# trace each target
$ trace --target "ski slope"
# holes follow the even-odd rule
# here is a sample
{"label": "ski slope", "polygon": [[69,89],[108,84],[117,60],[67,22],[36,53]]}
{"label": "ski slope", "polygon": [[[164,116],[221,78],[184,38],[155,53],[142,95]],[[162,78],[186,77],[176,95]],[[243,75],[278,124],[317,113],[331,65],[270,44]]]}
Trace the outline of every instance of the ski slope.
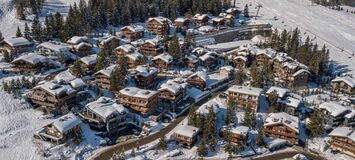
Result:
{"label": "ski slope", "polygon": [[[15,36],[16,32],[18,26],[23,30],[25,22],[27,22],[30,26],[32,19],[33,21],[34,16],[28,16],[26,17],[26,21],[21,21],[16,18],[16,9],[14,5],[13,4],[13,0],[0,0],[0,30],[2,33],[4,37]],[[74,2],[78,4],[80,0],[45,0],[45,3],[42,9],[40,16],[41,21],[44,21],[44,18],[47,14],[59,12],[65,15],[68,13],[69,7],[69,6],[74,4]]]}
{"label": "ski slope", "polygon": [[[256,5],[260,4],[263,6],[260,10],[258,19],[253,21],[252,23],[269,23],[271,24],[280,31],[284,29],[290,30],[299,27],[304,38],[308,35],[312,39],[318,43],[320,47],[324,44],[330,49],[330,59],[334,61],[333,63],[334,71],[341,72],[347,72],[355,75],[355,57],[351,54],[355,54],[355,15],[341,11],[335,11],[319,5],[312,5],[309,0],[240,0],[237,5],[241,8],[244,8],[245,4],[253,4],[249,8],[252,16],[256,14]],[[273,20],[275,16],[278,20]]]}

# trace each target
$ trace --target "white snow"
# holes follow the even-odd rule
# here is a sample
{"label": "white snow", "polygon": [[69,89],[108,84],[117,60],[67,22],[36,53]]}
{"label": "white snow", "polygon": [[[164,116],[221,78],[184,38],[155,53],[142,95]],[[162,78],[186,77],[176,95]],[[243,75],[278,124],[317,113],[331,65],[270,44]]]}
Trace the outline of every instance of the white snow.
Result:
{"label": "white snow", "polygon": [[158,93],[157,91],[142,89],[134,87],[127,87],[125,88],[121,90],[120,89],[120,94],[126,95],[132,97],[142,98],[147,99],[157,94]]}
{"label": "white snow", "polygon": [[336,102],[325,102],[319,105],[320,110],[321,109],[324,109],[328,111],[333,117],[336,117],[341,114],[349,110],[347,109],[349,108],[347,108],[340,104]]}
{"label": "white snow", "polygon": [[285,125],[291,128],[298,133],[299,131],[299,122],[297,117],[290,115],[284,112],[279,112],[281,113],[270,113],[266,119],[264,125],[268,126],[269,125],[280,124],[280,123]]}
{"label": "white snow", "polygon": [[232,92],[244,94],[256,96],[260,96],[263,90],[261,88],[257,88],[253,87],[243,86],[234,85],[229,88],[228,89],[229,92]]}
{"label": "white snow", "polygon": [[52,122],[52,125],[56,128],[62,133],[64,133],[76,126],[82,123],[82,121],[76,116],[72,113],[70,113],[68,114],[63,116],[57,119]]}
{"label": "white snow", "polygon": [[340,81],[344,82],[350,86],[350,87],[355,88],[355,78],[349,77],[338,77],[333,80],[331,81],[334,82],[342,82]]}
{"label": "white snow", "polygon": [[120,104],[117,104],[113,99],[106,97],[100,97],[100,98],[86,105],[86,107],[100,116],[105,120],[110,116],[117,113],[121,114],[125,112],[127,112],[129,111]]}
{"label": "white snow", "polygon": [[193,137],[199,132],[199,128],[198,128],[191,126],[186,125],[182,125],[180,126],[176,129],[175,134],[182,135],[188,137]]}

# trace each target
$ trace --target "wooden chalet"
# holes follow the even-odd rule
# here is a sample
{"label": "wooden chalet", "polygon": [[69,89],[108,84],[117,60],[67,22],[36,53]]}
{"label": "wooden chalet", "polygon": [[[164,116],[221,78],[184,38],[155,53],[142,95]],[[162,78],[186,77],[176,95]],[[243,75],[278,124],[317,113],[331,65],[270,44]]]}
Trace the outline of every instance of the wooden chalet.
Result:
{"label": "wooden chalet", "polygon": [[323,118],[324,116],[326,125],[331,126],[337,126],[342,125],[345,120],[345,115],[346,115],[352,111],[348,109],[348,108],[342,105],[337,102],[323,102],[325,103],[321,103],[317,108],[318,109],[323,113]]}
{"label": "wooden chalet", "polygon": [[152,39],[151,40],[147,40],[143,43],[141,44],[139,48],[142,54],[146,56],[155,56],[159,54],[163,53],[163,50],[164,52],[162,45],[161,47],[161,43],[156,40]]}
{"label": "wooden chalet", "polygon": [[231,26],[234,25],[235,16],[234,16],[230,14],[225,13],[221,13],[219,16],[221,19],[222,17],[225,23],[226,24]]}
{"label": "wooden chalet", "polygon": [[266,119],[263,127],[263,131],[265,135],[269,137],[278,138],[286,140],[292,144],[298,144],[299,136],[299,122],[297,117],[288,114],[283,112],[279,112],[281,113],[270,113]]}
{"label": "wooden chalet", "polygon": [[[12,37],[10,38],[5,38],[0,44],[0,53],[4,53],[6,52],[10,54],[17,53],[21,53],[30,51],[30,47],[31,48],[33,44],[28,40],[22,37],[16,37],[18,38]],[[14,56],[16,56],[15,54]]]}
{"label": "wooden chalet", "polygon": [[153,61],[153,66],[160,69],[169,69],[173,64],[173,58],[170,54],[166,53],[164,53],[159,55],[158,55],[154,57],[153,58],[152,63]]}
{"label": "wooden chalet", "polygon": [[212,23],[214,27],[219,29],[220,28],[224,26],[225,24],[225,20],[222,18],[212,18]]}
{"label": "wooden chalet", "polygon": [[196,56],[192,54],[193,55],[187,56],[183,59],[183,63],[186,68],[193,69],[193,70],[198,68],[199,64],[199,58]]}
{"label": "wooden chalet", "polygon": [[235,67],[235,68],[239,69],[243,69],[247,67],[248,58],[244,56],[235,56],[237,57],[233,57],[233,63]]}
{"label": "wooden chalet", "polygon": [[263,66],[264,65],[268,65],[273,58],[275,57],[276,53],[276,51],[272,49],[268,48],[269,49],[259,49],[256,54],[255,61],[256,59],[256,64],[259,65]]}
{"label": "wooden chalet", "polygon": [[178,18],[174,20],[174,22],[175,28],[180,29],[187,29],[190,23],[190,20],[187,18]]}
{"label": "wooden chalet", "polygon": [[44,42],[40,44],[36,47],[38,51],[38,54],[45,55],[43,56],[53,57],[53,59],[57,59],[58,55],[62,54],[67,55],[65,54],[70,54],[69,48],[69,44],[53,41],[49,42]]}
{"label": "wooden chalet", "polygon": [[119,57],[122,56],[124,56],[131,53],[136,52],[136,49],[133,45],[129,44],[124,44],[126,45],[122,45],[114,49],[115,54]]}
{"label": "wooden chalet", "polygon": [[201,61],[202,65],[208,69],[209,69],[213,68],[219,64],[219,61],[221,57],[220,56],[220,55],[214,52],[209,52],[199,57],[200,61]]}
{"label": "wooden chalet", "polygon": [[80,119],[72,113],[63,116],[55,120],[51,123],[42,127],[42,128],[35,133],[35,137],[58,145],[59,144],[63,143],[77,136],[82,136],[80,125],[82,123]]}
{"label": "wooden chalet", "polygon": [[43,110],[47,112],[54,113],[59,112],[62,106],[72,104],[75,100],[75,96],[77,92],[77,91],[70,86],[56,81],[49,81],[38,85],[32,89],[30,93],[26,95],[28,99],[30,99],[32,103],[33,103],[43,108]]}
{"label": "wooden chalet", "polygon": [[234,16],[239,16],[240,12],[237,8],[230,8],[226,10],[226,13]]}
{"label": "wooden chalet", "polygon": [[118,37],[110,35],[110,36],[107,37],[102,40],[99,44],[99,48],[109,48],[113,49],[119,46],[120,44],[120,39]]}
{"label": "wooden chalet", "polygon": [[329,141],[328,142],[330,146],[331,150],[340,152],[348,155],[354,158],[355,158],[355,133],[353,128],[349,127],[338,127],[334,129],[329,135],[331,137]]}
{"label": "wooden chalet", "polygon": [[143,26],[139,25],[128,25],[130,26],[126,26],[121,29],[122,37],[123,38],[128,39],[126,40],[134,41],[144,37],[144,30],[145,30]]}
{"label": "wooden chalet", "polygon": [[156,79],[158,75],[158,69],[154,67],[150,67],[146,65],[140,65],[135,68],[135,81],[137,85],[138,86],[144,88],[149,88],[153,87],[156,83]]}
{"label": "wooden chalet", "polygon": [[92,48],[93,47],[92,44],[89,43],[89,39],[85,36],[75,36],[73,37],[66,42],[70,45],[70,51],[74,52],[77,56],[82,57],[89,55],[93,53]]}
{"label": "wooden chalet", "polygon": [[118,98],[119,102],[123,104],[125,106],[131,109],[144,115],[148,115],[152,113],[155,109],[157,105],[158,101],[158,92],[156,91],[141,89],[134,87],[127,87],[119,91]]}
{"label": "wooden chalet", "polygon": [[192,16],[192,21],[195,25],[199,26],[203,26],[207,24],[209,19],[209,16],[205,14],[196,14],[193,18]]}
{"label": "wooden chalet", "polygon": [[100,87],[101,88],[106,89],[110,89],[111,85],[110,84],[111,73],[112,73],[116,66],[117,65],[112,65],[112,66],[105,68],[99,71],[94,74],[95,77],[95,81],[96,85]]}
{"label": "wooden chalet", "polygon": [[294,116],[298,116],[300,112],[300,108],[301,108],[303,104],[302,104],[301,100],[291,97],[287,97],[278,101],[279,109],[279,111],[288,113],[289,114]]}
{"label": "wooden chalet", "polygon": [[199,71],[189,76],[186,81],[189,85],[199,88],[200,90],[204,90],[205,89],[207,85],[206,83],[209,78],[206,72],[202,71]]}
{"label": "wooden chalet", "polygon": [[12,72],[17,73],[37,73],[45,69],[46,67],[47,69],[50,67],[49,60],[47,57],[34,53],[30,53],[30,54],[19,57],[12,61],[11,63],[13,66]]}
{"label": "wooden chalet", "polygon": [[92,129],[96,131],[103,132],[109,136],[109,137],[114,136],[118,136],[119,133],[122,133],[123,130],[126,129],[128,114],[129,114],[128,110],[121,105],[116,103],[115,100],[107,97],[100,97],[100,98],[86,105],[85,107],[79,114],[85,121],[85,122],[89,124]]}
{"label": "wooden chalet", "polygon": [[174,105],[174,106],[178,104],[183,100],[186,95],[186,84],[181,84],[176,82],[172,80],[168,80],[167,82],[162,84],[158,90],[159,92],[159,97],[161,101],[167,102],[170,104]]}
{"label": "wooden chalet", "polygon": [[157,35],[165,35],[169,34],[170,27],[168,18],[162,17],[155,17],[153,18],[149,18],[147,22],[148,30],[148,31]]}
{"label": "wooden chalet", "polygon": [[81,66],[82,69],[86,72],[92,71],[94,68],[96,64],[97,54],[92,54],[94,55],[85,56],[87,57],[80,58]]}
{"label": "wooden chalet", "polygon": [[275,74],[275,76],[281,77],[281,75],[283,67],[283,63],[292,63],[293,59],[290,57],[285,53],[277,53],[277,54],[272,61],[273,63],[273,70]]}
{"label": "wooden chalet", "polygon": [[[239,143],[241,142],[245,143],[248,139],[249,127],[238,125],[240,126],[231,127],[229,133],[230,131],[231,141],[231,142],[235,143]],[[227,132],[226,127],[225,126],[223,129],[222,127],[222,133]]]}
{"label": "wooden chalet", "polygon": [[281,80],[285,82],[289,87],[300,87],[305,86],[308,82],[308,78],[310,74],[309,70],[308,72],[308,67],[295,61],[291,62],[286,62],[282,63],[281,69],[277,72],[276,71],[276,76]]}
{"label": "wooden chalet", "polygon": [[185,147],[190,148],[194,145],[197,140],[197,139],[200,129],[192,126],[186,125],[181,125],[172,135],[172,139],[173,139],[178,142],[181,146]]}
{"label": "wooden chalet", "polygon": [[355,95],[355,78],[349,77],[338,77],[331,81],[332,89],[332,91],[336,93],[343,93],[351,95]]}
{"label": "wooden chalet", "polygon": [[256,111],[258,109],[260,101],[260,97],[263,90],[261,88],[257,88],[244,86],[233,85],[227,90],[228,94],[228,101],[233,100],[235,101],[238,106],[243,107],[247,107],[251,108]]}

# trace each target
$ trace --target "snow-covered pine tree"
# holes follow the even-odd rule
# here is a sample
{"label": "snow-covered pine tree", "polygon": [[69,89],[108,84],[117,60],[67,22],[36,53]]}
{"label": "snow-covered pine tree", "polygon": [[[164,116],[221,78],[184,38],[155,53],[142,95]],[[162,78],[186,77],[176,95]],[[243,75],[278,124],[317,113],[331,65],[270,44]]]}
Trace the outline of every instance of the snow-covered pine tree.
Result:
{"label": "snow-covered pine tree", "polygon": [[18,25],[16,33],[16,37],[22,37],[22,33],[19,26]]}
{"label": "snow-covered pine tree", "polygon": [[26,21],[24,31],[24,38],[25,38],[30,41],[32,40],[29,26],[28,25]]}

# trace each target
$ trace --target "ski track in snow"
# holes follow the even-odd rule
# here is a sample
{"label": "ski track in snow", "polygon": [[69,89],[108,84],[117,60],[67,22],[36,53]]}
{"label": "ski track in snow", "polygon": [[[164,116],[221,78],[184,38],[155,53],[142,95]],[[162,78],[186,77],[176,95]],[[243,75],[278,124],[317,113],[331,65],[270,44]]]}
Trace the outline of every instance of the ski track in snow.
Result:
{"label": "ski track in snow", "polygon": [[[269,23],[280,30],[287,29],[288,31],[297,27],[301,30],[301,35],[305,38],[304,32],[311,37],[310,38],[316,37],[315,41],[318,43],[320,48],[324,44],[330,49],[330,59],[334,61],[334,70],[340,72],[347,72],[355,74],[355,57],[351,55],[355,52],[355,15],[341,11],[332,10],[322,6],[316,5],[312,5],[309,0],[243,0],[238,2],[238,6],[243,8],[245,4],[252,4],[250,8],[251,14],[255,14],[256,10],[255,8],[256,4],[260,4],[264,7],[260,8],[259,16],[256,21],[263,23]],[[279,20],[272,20],[275,15]]]}

